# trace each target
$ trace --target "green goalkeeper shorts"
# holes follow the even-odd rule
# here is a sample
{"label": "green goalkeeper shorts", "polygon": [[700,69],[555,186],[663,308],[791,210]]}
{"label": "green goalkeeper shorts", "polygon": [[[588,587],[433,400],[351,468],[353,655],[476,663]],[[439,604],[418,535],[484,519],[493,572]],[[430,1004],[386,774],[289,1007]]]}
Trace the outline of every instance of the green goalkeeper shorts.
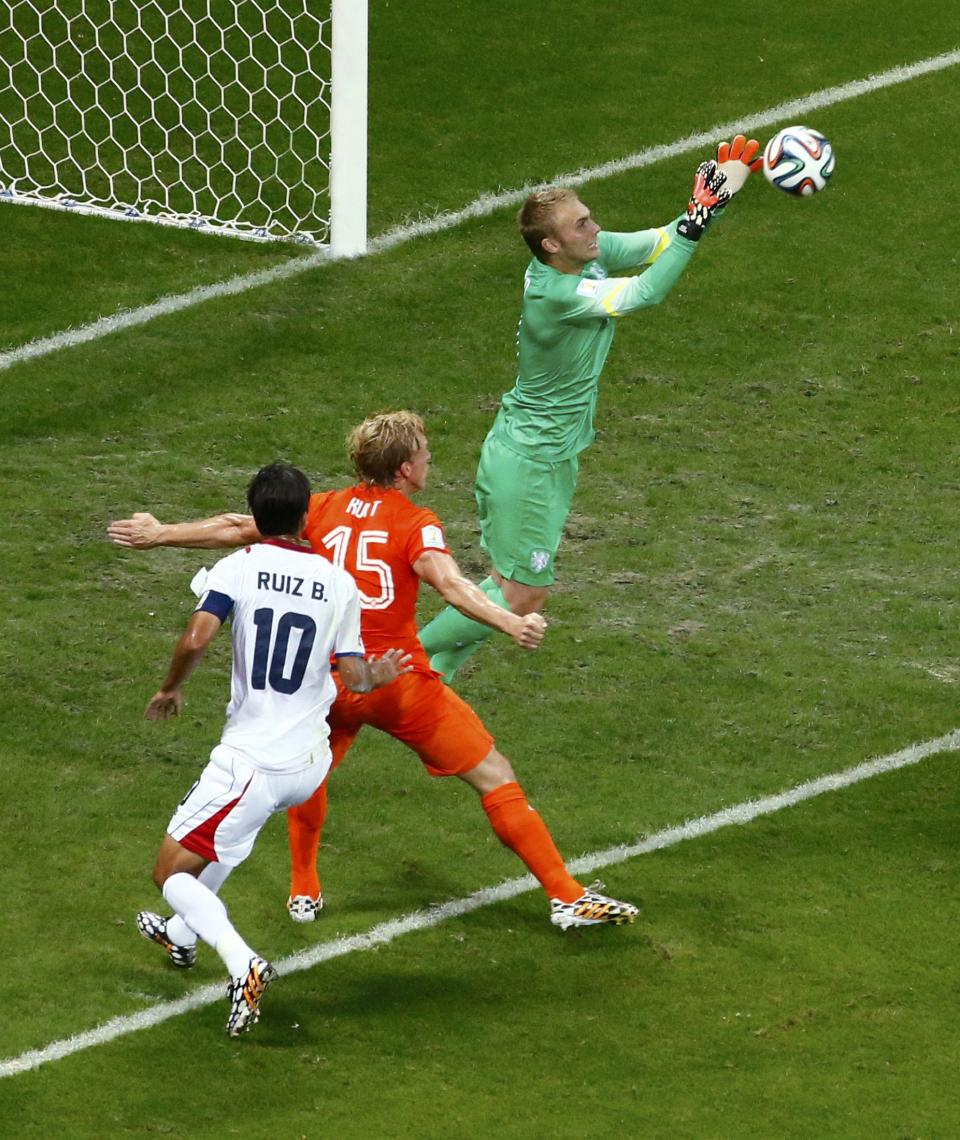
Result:
{"label": "green goalkeeper shorts", "polygon": [[557,462],[540,462],[519,454],[505,445],[491,431],[482,447],[476,482],[476,492],[481,528],[481,545],[491,559],[494,567],[504,578],[537,587],[550,586],[555,580],[554,563],[576,487],[579,464],[577,456]]}

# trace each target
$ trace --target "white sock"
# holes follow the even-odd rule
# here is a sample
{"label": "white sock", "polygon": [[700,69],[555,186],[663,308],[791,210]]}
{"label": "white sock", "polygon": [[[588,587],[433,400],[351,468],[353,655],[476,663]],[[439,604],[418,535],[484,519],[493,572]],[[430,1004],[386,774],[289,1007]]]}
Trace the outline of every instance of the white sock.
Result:
{"label": "white sock", "polygon": [[205,885],[188,873],[180,872],[169,877],[164,884],[163,891],[164,898],[190,928],[219,953],[232,977],[245,975],[254,952],[243,940],[230,922],[225,906],[219,898]]}
{"label": "white sock", "polygon": [[175,913],[166,921],[166,933],[168,938],[177,945],[185,947],[195,945],[198,937],[196,932],[190,928],[179,914]]}
{"label": "white sock", "polygon": [[209,862],[200,873],[198,880],[215,894],[219,895],[220,889],[234,868],[219,862]]}
{"label": "white sock", "polygon": [[[179,914],[175,913],[167,922],[166,932],[171,941],[180,946],[191,946],[196,944],[198,935],[184,920]],[[198,881],[215,894],[219,894],[220,889],[233,869],[219,862],[209,862],[198,877]]]}
{"label": "white sock", "polygon": [[215,947],[227,967],[232,978],[247,977],[251,959],[257,955],[242,938],[232,926],[222,934]]}

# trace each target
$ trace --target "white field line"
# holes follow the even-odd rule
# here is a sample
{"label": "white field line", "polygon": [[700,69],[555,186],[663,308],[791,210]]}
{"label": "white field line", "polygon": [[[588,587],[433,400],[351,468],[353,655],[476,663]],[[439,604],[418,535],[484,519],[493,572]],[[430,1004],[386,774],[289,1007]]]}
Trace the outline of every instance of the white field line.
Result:
{"label": "white field line", "polygon": [[[960,50],[955,50],[810,94],[676,140],[672,143],[659,145],[595,167],[559,174],[550,182],[573,186],[603,179],[716,144],[721,139],[741,131],[750,133],[836,104],[960,64]],[[298,275],[334,260],[327,251],[319,251],[308,256],[293,258],[272,268],[162,298],[150,304],[103,317],[92,323],[29,342],[0,354],[0,371],[66,348],[78,346],[221,297],[235,295]],[[539,183],[481,196],[460,210],[445,212],[389,230],[369,243],[368,253],[378,253],[415,239],[448,230],[470,219],[487,216],[500,208],[520,204],[528,194],[546,183]]]}
{"label": "white field line", "polygon": [[[579,857],[568,864],[573,873],[583,876],[609,866],[715,832],[730,825],[742,825],[764,815],[769,815],[827,792],[838,790],[887,772],[915,764],[932,755],[960,749],[960,728],[936,739],[911,745],[898,752],[805,782],[789,790],[742,803],[665,830],[631,844],[620,845]],[[540,887],[530,875],[478,891],[474,894],[379,924],[365,933],[322,943],[274,963],[282,975],[309,969],[331,959],[390,943],[401,936],[426,930],[489,905],[504,901]],[[155,1005],[132,1015],[115,1017],[96,1028],[0,1062],[0,1077],[12,1076],[149,1027],[179,1015],[218,1002],[224,1002],[224,983],[205,985],[176,1000]]]}

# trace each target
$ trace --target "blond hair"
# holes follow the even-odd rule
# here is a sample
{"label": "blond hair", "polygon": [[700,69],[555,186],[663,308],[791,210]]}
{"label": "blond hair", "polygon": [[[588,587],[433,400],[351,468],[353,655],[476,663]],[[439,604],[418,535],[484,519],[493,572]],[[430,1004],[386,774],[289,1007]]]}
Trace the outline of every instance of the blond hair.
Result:
{"label": "blond hair", "polygon": [[516,216],[521,235],[535,257],[542,261],[546,261],[548,256],[542,245],[544,238],[554,236],[552,220],[555,208],[560,204],[578,197],[574,190],[561,187],[548,187],[530,194]]}
{"label": "blond hair", "polygon": [[401,410],[381,413],[369,417],[350,431],[346,437],[347,454],[359,478],[364,482],[385,487],[393,487],[399,467],[425,444],[425,432],[423,422],[417,414],[410,411]]}

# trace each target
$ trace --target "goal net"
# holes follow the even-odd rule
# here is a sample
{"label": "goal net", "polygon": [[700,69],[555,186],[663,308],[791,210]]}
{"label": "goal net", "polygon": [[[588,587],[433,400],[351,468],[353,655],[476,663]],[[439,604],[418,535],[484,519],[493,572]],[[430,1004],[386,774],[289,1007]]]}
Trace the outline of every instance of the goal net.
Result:
{"label": "goal net", "polygon": [[187,227],[246,238],[281,239],[328,246],[345,255],[363,251],[366,235],[366,0],[5,0],[0,11],[0,199]]}

